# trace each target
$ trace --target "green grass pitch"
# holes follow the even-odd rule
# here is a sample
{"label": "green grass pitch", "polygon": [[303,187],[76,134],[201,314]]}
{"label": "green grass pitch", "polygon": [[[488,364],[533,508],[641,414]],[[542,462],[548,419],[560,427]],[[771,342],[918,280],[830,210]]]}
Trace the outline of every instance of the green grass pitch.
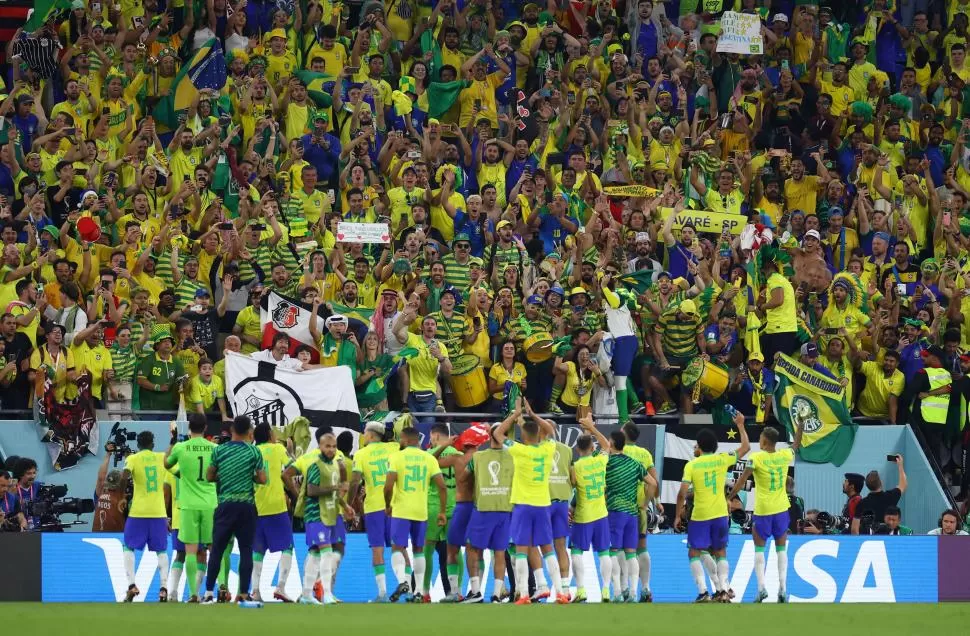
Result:
{"label": "green grass pitch", "polygon": [[253,634],[304,634],[313,629],[314,621],[327,632],[393,636],[436,634],[439,625],[443,633],[466,635],[569,634],[726,634],[735,629],[756,632],[838,634],[928,634],[952,631],[953,626],[963,624],[970,613],[969,604],[875,605],[832,604],[762,605],[672,605],[496,606],[421,606],[409,605],[381,606],[351,605],[316,607],[270,605],[261,609],[243,609],[233,606],[163,606],[152,603],[128,605],[98,604],[21,604],[1,604],[5,627],[10,633],[29,634],[61,633],[75,635],[135,634],[144,636],[180,634],[190,630],[209,636]]}

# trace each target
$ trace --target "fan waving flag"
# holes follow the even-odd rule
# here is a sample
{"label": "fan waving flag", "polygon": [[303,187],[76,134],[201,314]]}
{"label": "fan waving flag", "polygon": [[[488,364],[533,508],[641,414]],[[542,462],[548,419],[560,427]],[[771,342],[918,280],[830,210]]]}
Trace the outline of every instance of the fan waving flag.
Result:
{"label": "fan waving flag", "polygon": [[331,95],[333,92],[337,78],[328,74],[306,70],[297,70],[292,74],[306,84],[308,95],[318,108],[328,108],[332,106],[333,101]]}
{"label": "fan waving flag", "polygon": [[34,3],[34,8],[30,10],[27,21],[23,28],[23,32],[31,33],[42,27],[49,19],[55,18],[60,18],[59,13],[70,11],[72,3],[71,0],[40,0]]}
{"label": "fan waving flag", "polygon": [[189,109],[201,89],[221,90],[225,85],[227,78],[226,63],[221,45],[216,38],[212,38],[196,51],[190,60],[177,73],[172,83],[169,94],[163,97],[154,108],[153,115],[155,119],[173,129],[178,128],[178,112]]}
{"label": "fan waving flag", "polygon": [[[310,323],[313,306],[272,291],[261,298],[262,349],[271,347],[274,335],[281,332],[286,333],[290,338],[290,356],[294,355],[296,349],[301,345],[311,346],[311,363],[318,364],[320,359],[319,348],[310,333]],[[358,316],[365,315],[367,310],[359,310],[360,314],[352,312],[345,314],[348,319],[348,330],[353,333],[361,344],[368,328],[366,321]],[[326,334],[325,319],[334,313],[327,305],[321,305],[318,310],[316,330],[321,334]],[[337,313],[344,307],[340,305],[332,305]]]}
{"label": "fan waving flag", "polygon": [[810,368],[783,354],[776,357],[775,373],[778,382],[775,392],[775,413],[791,436],[799,423],[804,427],[801,447],[798,452],[799,458],[807,462],[820,463],[830,462],[838,467],[845,461],[852,449],[856,430],[844,401],[845,388],[837,381]]}
{"label": "fan waving flag", "polygon": [[249,416],[254,424],[266,423],[278,430],[299,416],[309,418],[312,429],[324,426],[336,429],[360,430],[360,418],[352,374],[349,367],[341,366],[298,371],[283,369],[271,363],[257,360],[245,355],[229,352],[226,356],[226,394],[234,413]]}

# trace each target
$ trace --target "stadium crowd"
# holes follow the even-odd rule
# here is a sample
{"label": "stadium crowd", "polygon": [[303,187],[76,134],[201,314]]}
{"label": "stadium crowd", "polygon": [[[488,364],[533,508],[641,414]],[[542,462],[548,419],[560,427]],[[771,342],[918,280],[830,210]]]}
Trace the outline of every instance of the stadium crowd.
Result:
{"label": "stadium crowd", "polygon": [[[317,358],[280,340],[264,348],[260,305],[272,291],[313,308],[325,321],[312,329],[321,366],[351,366],[362,410],[507,410],[507,389],[514,383],[539,412],[617,417],[707,411],[727,425],[726,404],[760,424],[772,422],[775,355],[785,354],[845,386],[844,401],[855,415],[918,427],[952,485],[966,495],[965,434],[970,375],[970,178],[967,16],[960,1],[817,5],[807,2],[515,2],[504,0],[375,1],[103,2],[39,2],[37,28],[10,41],[0,130],[1,350],[0,403],[4,409],[48,408],[88,397],[111,414],[186,408],[229,422],[222,361],[225,350],[277,359],[290,352],[301,369]],[[724,11],[758,15],[762,28],[746,54],[717,51]],[[386,243],[343,241],[342,222],[387,224]]]}

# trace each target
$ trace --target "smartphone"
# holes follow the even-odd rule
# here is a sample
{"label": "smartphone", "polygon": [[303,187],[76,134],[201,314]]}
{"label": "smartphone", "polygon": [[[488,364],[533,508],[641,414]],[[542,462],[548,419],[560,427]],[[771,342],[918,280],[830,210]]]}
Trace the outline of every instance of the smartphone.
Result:
{"label": "smartphone", "polygon": [[896,463],[898,458],[899,457],[895,454],[891,454],[887,455],[887,461],[889,462]]}
{"label": "smartphone", "polygon": [[731,113],[725,113],[721,115],[720,122],[720,129],[726,129],[730,127],[732,119]]}
{"label": "smartphone", "polygon": [[901,283],[896,285],[896,290],[898,295],[903,296],[907,295],[906,294],[906,285]]}
{"label": "smartphone", "polygon": [[75,135],[77,131],[77,128],[71,127],[73,128],[68,128],[64,130],[65,134],[68,135]]}
{"label": "smartphone", "polygon": [[267,226],[264,224],[260,223],[256,223],[251,226],[253,230],[255,230],[260,232],[265,231]]}
{"label": "smartphone", "polygon": [[360,71],[360,67],[358,66],[347,66],[349,67],[345,67],[348,72],[353,75],[355,75]]}
{"label": "smartphone", "polygon": [[951,212],[948,210],[943,212],[943,225],[948,227],[951,223],[952,215],[951,217]]}
{"label": "smartphone", "polygon": [[692,147],[692,140],[690,136],[684,138],[682,143],[684,147],[688,148]]}
{"label": "smartphone", "polygon": [[[475,99],[474,102],[474,106],[477,110],[481,111],[482,107],[482,100],[480,99]],[[551,95],[551,91],[547,91],[550,95]],[[543,91],[540,91],[540,95],[541,93]]]}
{"label": "smartphone", "polygon": [[100,322],[103,327],[107,329],[113,328],[115,327],[115,323],[113,321],[107,320],[105,320],[100,321]]}
{"label": "smartphone", "polygon": [[574,104],[576,101],[576,93],[573,91],[568,91],[567,94],[567,102],[570,104]]}
{"label": "smartphone", "polygon": [[826,328],[823,330],[826,335],[836,335],[840,332],[838,328]]}
{"label": "smartphone", "polygon": [[222,222],[218,224],[218,229],[223,230],[232,230],[234,226],[232,222]]}

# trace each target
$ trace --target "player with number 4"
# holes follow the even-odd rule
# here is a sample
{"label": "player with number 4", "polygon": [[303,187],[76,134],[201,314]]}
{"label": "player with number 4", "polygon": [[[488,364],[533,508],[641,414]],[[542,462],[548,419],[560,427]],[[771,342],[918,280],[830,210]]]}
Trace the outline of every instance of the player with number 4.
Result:
{"label": "player with number 4", "polygon": [[166,602],[168,595],[166,587],[169,573],[168,548],[168,526],[163,487],[165,467],[164,453],[154,451],[154,434],[149,431],[142,431],[136,437],[138,452],[126,457],[121,485],[125,488],[129,479],[133,485],[133,495],[124,530],[123,562],[128,585],[124,602],[132,602],[140,593],[135,583],[135,551],[147,548],[157,554],[161,586],[159,592],[159,602]]}
{"label": "player with number 4", "polygon": [[[681,487],[678,493],[674,528],[679,528],[683,517],[688,490],[693,487],[693,511],[687,527],[688,550],[691,572],[698,590],[695,602],[730,602],[729,581],[729,567],[726,554],[729,528],[727,501],[725,495],[726,473],[749,451],[750,445],[744,424],[744,415],[735,411],[734,422],[740,437],[740,444],[736,451],[725,453],[717,453],[718,442],[714,431],[704,428],[698,434],[693,459],[684,467]],[[705,568],[714,584],[716,591],[713,600],[709,594],[704,574]]]}
{"label": "player with number 4", "polygon": [[760,451],[752,453],[744,471],[736,481],[728,500],[732,499],[752,475],[754,476],[755,494],[752,534],[755,546],[755,568],[758,590],[755,602],[760,603],[769,597],[765,588],[766,546],[768,540],[774,538],[779,578],[778,603],[787,602],[786,588],[788,563],[787,548],[787,534],[790,522],[789,513],[790,504],[786,487],[788,470],[801,443],[804,430],[804,422],[800,420],[791,448],[775,450],[780,433],[774,427],[765,427],[759,438]]}

